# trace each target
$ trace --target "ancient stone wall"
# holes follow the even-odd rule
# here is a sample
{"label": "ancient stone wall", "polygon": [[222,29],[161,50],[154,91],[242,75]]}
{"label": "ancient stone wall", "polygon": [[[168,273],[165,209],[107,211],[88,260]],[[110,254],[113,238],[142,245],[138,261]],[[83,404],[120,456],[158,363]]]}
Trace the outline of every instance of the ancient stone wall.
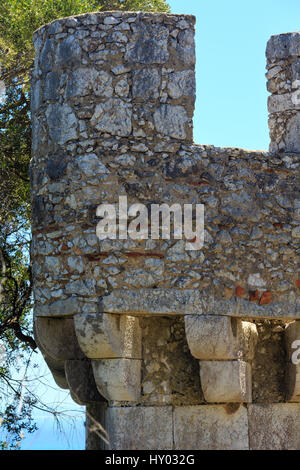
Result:
{"label": "ancient stone wall", "polygon": [[[96,448],[104,445],[95,432],[95,421],[100,420],[109,435],[110,447],[117,449],[203,449],[300,448],[300,365],[292,363],[293,344],[300,336],[300,277],[299,273],[300,207],[298,65],[300,58],[300,32],[271,37],[267,47],[271,153],[193,144],[192,124],[195,96],[194,17],[182,15],[106,12],[61,19],[41,28],[34,35],[36,54],[32,83],[33,150],[31,168],[33,220],[32,225],[33,240],[32,249],[35,307],[34,314],[36,340],[58,384],[70,390],[74,400],[87,406],[87,448]],[[98,239],[96,207],[102,203],[118,204],[120,196],[127,196],[128,204],[205,204],[205,246],[200,250],[186,250],[186,241],[174,239]]]}

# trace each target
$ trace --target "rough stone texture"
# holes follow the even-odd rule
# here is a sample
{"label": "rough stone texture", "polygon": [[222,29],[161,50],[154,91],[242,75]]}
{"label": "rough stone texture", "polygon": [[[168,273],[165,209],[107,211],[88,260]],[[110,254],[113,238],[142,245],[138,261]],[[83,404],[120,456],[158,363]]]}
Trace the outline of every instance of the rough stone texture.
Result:
{"label": "rough stone texture", "polygon": [[251,373],[251,368],[249,364],[243,361],[204,361],[200,360],[200,374],[201,384],[205,400],[210,403],[227,403],[252,402],[252,397],[251,392],[252,388]]}
{"label": "rough stone texture", "polygon": [[148,314],[157,315],[227,315],[232,317],[257,318],[276,318],[293,319],[299,318],[300,310],[299,299],[295,297],[291,296],[291,300],[296,303],[293,306],[289,301],[283,302],[268,303],[268,305],[256,305],[247,300],[236,296],[226,300],[220,300],[208,295],[203,291],[196,289],[174,289],[167,288],[145,289],[139,289],[115,289],[108,295],[103,297],[100,304],[101,310],[108,313],[114,313],[134,315]]}
{"label": "rough stone texture", "polygon": [[296,32],[272,36],[268,42],[266,51],[267,61],[267,77],[268,81],[267,88],[272,94],[269,98],[268,103],[268,107],[270,115],[269,121],[270,135],[271,138],[270,151],[300,152],[300,89],[299,60],[300,54],[299,43],[300,33]]}
{"label": "rough stone texture", "polygon": [[93,359],[110,358],[130,358],[141,359],[141,333],[138,318],[134,317],[108,314],[79,314],[74,316],[74,320],[76,332],[80,347],[86,356]]}
{"label": "rough stone texture", "polygon": [[248,449],[248,427],[247,410],[244,406],[234,405],[208,405],[202,406],[179,407],[174,409],[174,444],[176,449],[207,450],[244,450]]}
{"label": "rough stone texture", "polygon": [[147,317],[140,320],[142,332],[143,357],[142,366],[142,392],[141,401],[143,405],[158,405],[162,403],[176,405],[191,405],[204,403],[204,399],[201,387],[199,375],[199,364],[197,360],[193,358],[189,350],[185,333],[184,323],[182,317],[159,317],[153,318]]}
{"label": "rough stone texture", "polygon": [[152,449],[161,450],[173,448],[172,406],[164,406],[162,407],[132,407],[128,408],[108,407],[106,411],[106,415],[105,419],[107,431],[110,437],[110,449],[135,450]]}
{"label": "rough stone texture", "polygon": [[[284,347],[285,322],[300,318],[299,240],[300,232],[299,124],[300,120],[299,93],[300,70],[299,33],[275,36],[268,42],[267,57],[271,144],[269,153],[194,144],[192,120],[195,100],[194,16],[125,12],[105,12],[60,19],[39,29],[34,35],[36,56],[32,80],[32,124],[33,140],[30,172],[32,191],[32,245],[35,325],[37,341],[56,380],[63,388],[69,385],[76,400],[88,403],[87,446],[100,448],[96,416],[110,427],[112,443],[116,448],[149,447],[248,448],[246,408],[234,404],[223,406],[204,405],[199,375],[199,361],[190,354],[187,339],[196,355],[207,348],[196,345],[199,332],[184,330],[184,314],[193,317],[199,324],[208,319],[203,330],[211,330],[218,344],[206,349],[234,360],[229,367],[236,366],[236,356],[252,365],[254,402],[274,403],[286,400],[291,366]],[[198,251],[185,250],[193,241],[171,237],[167,240],[98,240],[95,229],[99,221],[96,210],[101,202],[116,204],[120,195],[127,196],[129,203],[205,204],[204,246]],[[84,381],[95,380],[102,395],[108,399],[110,408],[105,413],[102,402],[90,405],[87,389],[76,393],[76,363]],[[83,352],[92,358],[94,379],[89,379],[90,363],[74,352],[74,330],[64,337],[52,325],[72,324],[73,316],[78,327],[77,333]],[[217,325],[224,322],[228,336],[225,343],[213,328],[213,317]],[[282,404],[277,414],[284,420],[290,405]],[[172,406],[176,406],[172,423],[167,429],[160,423],[172,418]],[[125,431],[125,422],[131,425],[134,443]],[[135,325],[128,341],[126,335],[128,322]],[[262,418],[261,435],[267,436],[269,431]],[[37,323],[46,325],[44,332],[38,332]],[[222,376],[223,371],[214,378],[214,388]],[[255,353],[255,327],[259,332]],[[228,387],[233,374],[223,384]],[[228,345],[232,336],[235,347]]]}
{"label": "rough stone texture", "polygon": [[249,359],[253,359],[257,338],[257,330],[254,324],[236,319],[223,316],[218,317],[212,316],[201,316],[185,315],[185,329],[190,350],[193,356],[202,360],[220,360],[244,358]]}
{"label": "rough stone texture", "polygon": [[250,448],[256,450],[299,450],[300,446],[300,404],[281,404],[250,405],[248,409],[249,417],[249,432]]}
{"label": "rough stone texture", "polygon": [[140,399],[141,387],[141,360],[121,358],[122,359],[106,359],[92,360],[92,365],[96,384],[100,394],[108,400],[111,401],[124,401],[135,402]]}
{"label": "rough stone texture", "polygon": [[256,322],[258,333],[258,340],[254,358],[252,362],[252,382],[253,386],[252,393],[253,402],[264,403],[275,403],[284,401],[286,392],[285,387],[286,361],[286,353],[284,343],[284,339],[285,323],[278,321]]}

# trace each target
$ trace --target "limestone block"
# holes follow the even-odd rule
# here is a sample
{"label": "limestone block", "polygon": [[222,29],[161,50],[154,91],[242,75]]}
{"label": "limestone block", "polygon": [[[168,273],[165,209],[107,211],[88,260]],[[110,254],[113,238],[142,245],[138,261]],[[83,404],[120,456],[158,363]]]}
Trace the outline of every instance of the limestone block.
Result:
{"label": "limestone block", "polygon": [[128,136],[131,132],[132,127],[131,120],[132,111],[131,110],[131,105],[123,102],[121,99],[115,98],[109,98],[105,103],[101,103],[96,106],[94,115],[91,120],[91,124],[99,131],[104,132],[108,132],[113,135],[124,136]]}
{"label": "limestone block", "polygon": [[107,408],[106,413],[105,426],[109,436],[111,449],[126,450],[131,450],[135,449],[142,450],[168,450],[173,448],[172,411],[172,406],[156,407],[140,407],[111,407]]}
{"label": "limestone block", "polygon": [[158,97],[158,91],[161,80],[158,70],[155,68],[142,68],[144,69],[139,69],[133,72],[133,80],[132,91],[133,97],[138,98],[142,98],[144,99],[149,98]]}
{"label": "limestone block", "polygon": [[273,62],[278,60],[285,59],[292,56],[300,56],[300,32],[292,32],[290,33],[275,35],[271,36],[267,44],[266,54],[268,61]]}
{"label": "limestone block", "polygon": [[72,397],[75,402],[81,405],[85,405],[90,403],[99,402],[104,402],[105,400],[98,392],[93,373],[92,367],[90,361],[86,360],[66,360],[64,365],[65,369],[65,375],[68,386]]}
{"label": "limestone block", "polygon": [[249,405],[248,409],[249,425],[249,433],[250,449],[259,450],[300,450],[300,404],[294,404],[278,403],[276,404],[257,404]]}
{"label": "limestone block", "polygon": [[189,70],[182,71],[176,72],[171,73],[169,77],[168,88],[168,92],[169,96],[175,99],[181,98],[183,96],[190,96],[194,97],[196,88],[195,79],[193,71]]}
{"label": "limestone block", "polygon": [[123,316],[111,314],[105,314],[79,314],[74,316],[75,329],[79,344],[82,350],[86,356],[93,359],[110,358],[130,358],[141,359],[141,331],[138,318],[130,316]]}
{"label": "limestone block", "polygon": [[286,368],[286,400],[292,402],[300,402],[300,321],[296,321],[287,325],[285,332],[285,338],[287,357],[288,362]]}
{"label": "limestone block", "polygon": [[113,313],[133,315],[145,314],[144,315],[214,315],[229,316],[241,318],[263,318],[286,319],[290,320],[299,318],[300,314],[300,300],[293,296],[288,297],[284,301],[280,301],[263,305],[259,305],[242,298],[219,299],[211,293],[210,295],[198,289],[152,288],[129,289],[118,288],[113,290],[110,294],[103,297],[100,303],[101,311],[108,313]]}
{"label": "limestone block", "polygon": [[40,348],[46,355],[48,357],[55,361],[63,361],[69,359],[76,359],[85,358],[78,344],[75,332],[73,319],[69,318],[48,318],[38,317],[34,319],[35,327],[35,337]]}
{"label": "limestone block", "polygon": [[70,296],[69,298],[62,300],[57,300],[51,303],[52,304],[38,305],[36,306],[35,313],[36,316],[45,317],[54,317],[71,316],[81,310],[80,309],[78,300],[74,297]]}
{"label": "limestone block", "polygon": [[300,102],[298,98],[299,92],[299,90],[295,91],[297,92],[292,93],[288,93],[277,95],[273,95],[269,96],[268,101],[268,109],[269,113],[273,113],[286,111],[288,110],[299,109],[300,105]]}
{"label": "limestone block", "polygon": [[159,64],[165,63],[169,59],[168,44],[168,36],[169,32],[167,28],[161,25],[152,24],[146,25],[141,24],[132,26],[134,34],[133,40],[128,43],[124,59],[130,63],[138,63],[146,65],[158,63]]}
{"label": "limestone block", "polygon": [[256,326],[252,323],[224,316],[204,315],[185,315],[185,327],[187,339],[191,353],[195,357],[202,360],[218,360],[244,358],[252,359],[254,355],[255,347],[257,340],[257,331]]}
{"label": "limestone block", "polygon": [[200,377],[202,389],[206,401],[212,403],[247,402],[251,402],[252,389],[251,372],[251,368],[249,364],[243,361],[200,361]]}
{"label": "limestone block", "polygon": [[57,104],[49,104],[46,111],[47,122],[48,124],[50,137],[53,143],[62,145],[71,140],[76,139],[77,135],[77,120],[73,112],[71,107],[67,105],[61,105]]}
{"label": "limestone block", "polygon": [[186,130],[185,128],[188,121],[188,117],[185,108],[182,106],[172,106],[167,104],[163,104],[156,110],[153,117],[156,130],[160,133],[172,137],[179,139],[186,139]]}
{"label": "limestone block", "polygon": [[247,410],[244,406],[234,405],[207,405],[180,407],[175,408],[174,413],[174,446],[176,450],[184,449],[197,450],[248,450],[248,427]]}
{"label": "limestone block", "polygon": [[141,387],[141,360],[135,359],[122,359],[112,359],[92,360],[92,364],[95,380],[100,394],[110,401],[138,401],[140,397]]}

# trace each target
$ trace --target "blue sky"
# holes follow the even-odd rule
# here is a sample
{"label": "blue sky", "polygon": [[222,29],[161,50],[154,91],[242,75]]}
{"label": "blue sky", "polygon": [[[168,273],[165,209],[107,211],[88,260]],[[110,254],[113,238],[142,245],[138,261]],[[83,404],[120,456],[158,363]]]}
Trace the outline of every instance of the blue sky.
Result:
{"label": "blue sky", "polygon": [[169,0],[172,13],[194,14],[196,18],[196,67],[197,97],[194,121],[194,139],[196,143],[239,147],[258,150],[267,150],[269,143],[267,119],[267,97],[265,73],[265,50],[267,41],[271,35],[300,30],[300,0],[225,0],[212,0],[208,1],[198,0]]}
{"label": "blue sky", "polygon": [[[300,0],[253,0],[249,1],[233,0],[205,0],[169,0],[172,13],[194,14],[196,18],[196,65],[197,97],[194,121],[194,139],[196,143],[267,150],[269,142],[267,119],[267,96],[265,74],[265,49],[268,38],[272,35],[300,29]],[[75,425],[65,424],[65,434],[58,433],[51,418],[38,415],[39,432],[24,439],[22,449],[84,449],[84,432],[82,408],[74,404],[64,391],[58,392],[49,387],[48,391],[43,389],[43,401],[64,401],[63,407],[72,408],[75,419]],[[54,383],[49,374],[45,380],[53,388]],[[41,358],[39,367],[44,368]]]}

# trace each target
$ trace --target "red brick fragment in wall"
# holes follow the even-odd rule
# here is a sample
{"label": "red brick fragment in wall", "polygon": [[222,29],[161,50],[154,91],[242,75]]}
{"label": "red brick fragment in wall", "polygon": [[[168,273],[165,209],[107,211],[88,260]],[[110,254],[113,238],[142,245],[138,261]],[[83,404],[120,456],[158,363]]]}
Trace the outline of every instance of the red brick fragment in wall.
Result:
{"label": "red brick fragment in wall", "polygon": [[235,290],[235,293],[236,297],[244,297],[246,294],[246,292],[244,288],[240,286],[237,286]]}
{"label": "red brick fragment in wall", "polygon": [[272,297],[272,293],[268,291],[267,291],[263,293],[260,299],[259,303],[260,305],[264,305],[270,303]]}

